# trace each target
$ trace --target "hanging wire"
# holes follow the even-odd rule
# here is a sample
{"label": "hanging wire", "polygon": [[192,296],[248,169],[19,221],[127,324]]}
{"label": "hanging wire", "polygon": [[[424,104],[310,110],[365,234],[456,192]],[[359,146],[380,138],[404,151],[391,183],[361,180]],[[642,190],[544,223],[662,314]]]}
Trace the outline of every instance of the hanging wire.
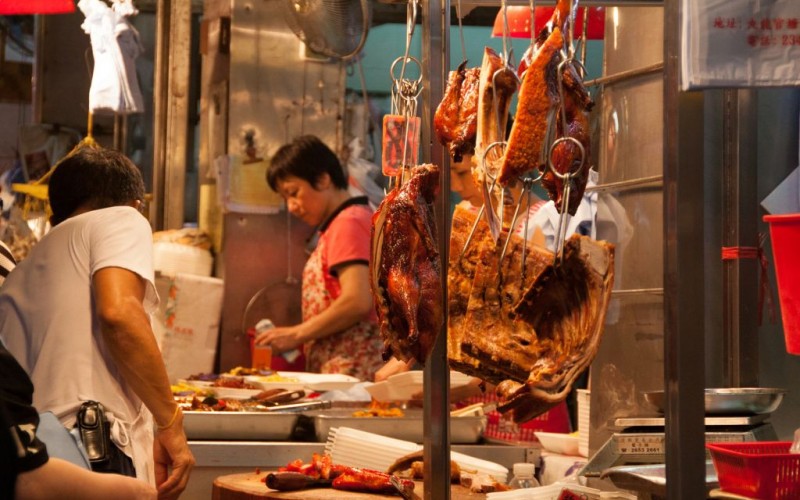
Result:
{"label": "hanging wire", "polygon": [[462,64],[467,61],[464,36],[463,29],[462,17],[461,0],[457,0],[456,7],[456,13],[458,21],[459,35],[461,49],[462,59]]}
{"label": "hanging wire", "polygon": [[418,9],[418,0],[409,0],[407,5],[406,34],[406,43],[400,75],[398,81],[403,81],[405,75],[406,63],[408,62],[411,43],[415,29],[416,20]]}

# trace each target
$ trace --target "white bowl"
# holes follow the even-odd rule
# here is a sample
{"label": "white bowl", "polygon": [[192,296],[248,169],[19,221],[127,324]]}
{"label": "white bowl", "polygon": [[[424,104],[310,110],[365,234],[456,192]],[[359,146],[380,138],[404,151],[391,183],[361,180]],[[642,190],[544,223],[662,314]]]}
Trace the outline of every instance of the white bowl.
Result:
{"label": "white bowl", "polygon": [[576,435],[535,431],[534,434],[540,442],[545,450],[560,454],[567,455],[579,456],[579,437]]}

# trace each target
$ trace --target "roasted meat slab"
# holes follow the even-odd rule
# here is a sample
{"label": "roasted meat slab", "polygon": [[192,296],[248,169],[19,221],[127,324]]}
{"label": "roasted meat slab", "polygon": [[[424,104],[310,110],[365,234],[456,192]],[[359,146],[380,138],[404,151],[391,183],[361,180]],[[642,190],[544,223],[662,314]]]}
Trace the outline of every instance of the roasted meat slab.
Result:
{"label": "roasted meat slab", "polygon": [[423,165],[412,168],[410,179],[387,195],[373,216],[371,250],[371,288],[380,323],[381,334],[384,341],[384,359],[393,355],[403,360],[415,359],[423,364],[432,348],[443,321],[440,265],[433,208],[433,203],[439,188],[439,167],[432,165]]}
{"label": "roasted meat slab", "polygon": [[[525,253],[525,270],[523,275],[522,260],[524,240],[512,234],[504,260],[499,261],[503,245],[509,233],[505,232],[498,246],[486,245],[480,254],[464,321],[460,350],[467,356],[478,361],[477,367],[470,373],[495,383],[518,375],[509,359],[513,359],[514,353],[507,350],[524,342],[530,342],[533,333],[531,325],[517,319],[512,310],[521,300],[523,293],[552,261],[553,255],[545,249],[529,245]],[[498,344],[497,351],[488,356],[478,348],[485,344]]]}
{"label": "roasted meat slab", "polygon": [[483,217],[479,220],[468,246],[464,248],[477,218],[477,213],[458,205],[455,209],[452,222],[449,255],[448,284],[448,358],[451,368],[467,373],[475,373],[479,366],[479,361],[462,351],[461,343],[466,333],[464,326],[468,303],[481,253],[484,249],[494,245],[488,226]]}
{"label": "roasted meat slab", "polygon": [[558,81],[557,70],[561,59],[559,54],[564,42],[561,30],[556,27],[535,55],[531,64],[526,73],[521,85],[516,116],[509,138],[507,150],[502,165],[498,181],[504,185],[514,182],[519,176],[537,168],[544,163],[547,152],[543,150],[548,129],[548,119],[555,111],[559,103]]}
{"label": "roasted meat slab", "polygon": [[466,350],[492,371],[502,370],[510,379],[497,386],[498,394],[506,401],[498,408],[502,411],[512,411],[515,421],[525,421],[538,415],[566,397],[576,377],[588,367],[596,355],[604,328],[604,321],[613,285],[614,267],[614,245],[574,234],[565,244],[563,261],[557,266],[550,264],[536,270],[536,277],[526,286],[519,299],[509,298],[513,304],[506,313],[517,324],[527,325],[527,330],[520,329],[511,334],[507,333],[475,336]]}
{"label": "roasted meat slab", "polygon": [[502,150],[491,150],[487,158],[487,149],[492,143],[505,140],[506,124],[512,97],[519,85],[517,79],[512,70],[506,68],[501,57],[492,48],[486,47],[480,71],[478,106],[477,133],[475,150],[476,156],[476,163],[473,169],[475,181],[479,184],[483,183],[485,177],[484,166],[493,173],[498,169],[499,160],[502,156]]}
{"label": "roasted meat slab", "polygon": [[466,68],[466,60],[456,70],[449,73],[447,86],[443,98],[434,115],[434,131],[438,140],[442,145],[447,146],[453,160],[457,162],[461,161],[464,154],[470,154],[474,153],[478,114],[477,112],[480,68]]}
{"label": "roasted meat slab", "polygon": [[[590,127],[588,113],[593,104],[588,92],[572,66],[569,66],[564,73],[566,131],[559,117],[558,123],[559,137],[568,137],[572,139],[559,141],[554,148],[551,157],[553,169],[560,174],[573,173],[570,177],[570,190],[567,210],[570,215],[574,215],[580,203],[588,181],[591,152]],[[564,192],[564,181],[554,174],[553,170],[543,167],[542,185],[548,193],[548,197],[553,200],[558,211],[561,212]],[[575,141],[581,144],[583,150],[577,145]]]}

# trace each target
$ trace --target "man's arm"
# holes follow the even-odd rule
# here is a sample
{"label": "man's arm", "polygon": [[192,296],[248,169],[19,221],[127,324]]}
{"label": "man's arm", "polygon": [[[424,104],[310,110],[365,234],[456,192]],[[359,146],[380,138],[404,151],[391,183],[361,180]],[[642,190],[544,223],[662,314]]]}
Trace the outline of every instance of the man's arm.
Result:
{"label": "man's arm", "polygon": [[[143,306],[146,284],[145,280],[135,273],[124,268],[108,267],[96,271],[93,277],[93,292],[103,339],[123,377],[152,413],[159,429],[156,433],[155,453],[156,463],[156,481],[161,495],[176,496],[185,488],[194,460],[186,442],[181,415],[172,395],[167,374],[151,326],[149,317]],[[172,466],[172,474],[167,478],[167,466]]]}

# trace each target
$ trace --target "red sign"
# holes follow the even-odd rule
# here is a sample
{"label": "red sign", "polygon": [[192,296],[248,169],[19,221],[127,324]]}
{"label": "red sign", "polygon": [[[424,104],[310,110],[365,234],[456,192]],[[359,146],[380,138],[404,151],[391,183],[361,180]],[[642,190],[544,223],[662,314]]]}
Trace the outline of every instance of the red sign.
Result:
{"label": "red sign", "polygon": [[19,15],[42,14],[58,14],[75,12],[75,0],[0,0],[0,15]]}

